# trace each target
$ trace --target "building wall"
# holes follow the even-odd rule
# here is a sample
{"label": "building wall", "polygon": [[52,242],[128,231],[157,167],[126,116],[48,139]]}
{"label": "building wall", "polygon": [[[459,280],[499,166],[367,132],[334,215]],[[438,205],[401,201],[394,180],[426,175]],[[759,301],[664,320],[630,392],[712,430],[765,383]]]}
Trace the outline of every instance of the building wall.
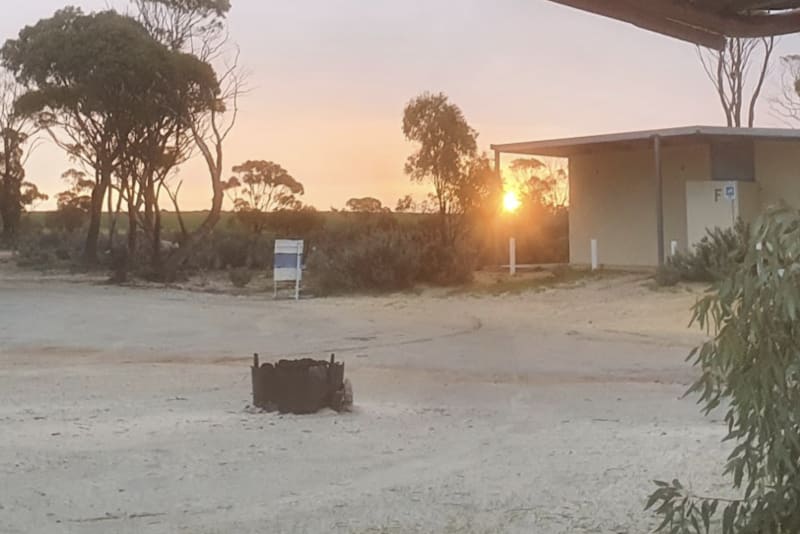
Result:
{"label": "building wall", "polygon": [[[696,244],[708,235],[708,231],[718,228],[730,228],[735,225],[736,220],[740,218],[747,222],[753,221],[761,211],[759,193],[759,185],[753,181],[716,181],[691,181],[686,184],[686,192],[688,235],[690,247]],[[726,193],[728,188],[733,188],[735,198],[730,198]]]}
{"label": "building wall", "polygon": [[790,141],[757,141],[755,147],[756,179],[760,186],[761,209],[765,209],[782,201],[795,208],[800,209],[800,142]]}
{"label": "building wall", "polygon": [[665,150],[662,165],[662,169],[664,181],[664,226],[665,252],[669,255],[671,241],[677,241],[679,251],[685,251],[689,249],[687,206],[686,201],[687,182],[710,179],[712,172],[712,166],[710,146],[701,144],[678,147]]}
{"label": "building wall", "polygon": [[[570,157],[570,261],[574,264],[591,264],[590,241],[598,239],[598,256],[601,266],[653,266],[657,264],[656,192],[653,149],[628,151],[606,151]],[[708,145],[700,145],[665,148],[662,152],[662,170],[664,181],[664,229],[665,251],[669,253],[671,240],[677,241],[680,249],[687,248],[686,181],[708,180],[710,176],[710,153]]]}

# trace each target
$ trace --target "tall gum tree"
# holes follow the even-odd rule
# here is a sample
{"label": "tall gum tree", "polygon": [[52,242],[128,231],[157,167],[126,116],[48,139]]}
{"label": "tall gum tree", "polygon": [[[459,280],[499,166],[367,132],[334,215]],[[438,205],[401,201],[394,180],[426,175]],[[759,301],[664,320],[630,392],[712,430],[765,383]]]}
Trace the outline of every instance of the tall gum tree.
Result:
{"label": "tall gum tree", "polygon": [[91,196],[91,209],[84,254],[88,262],[96,262],[103,201],[112,184],[112,180],[131,155],[130,141],[144,128],[166,115],[181,123],[187,122],[188,118],[216,106],[219,86],[210,66],[191,55],[173,51],[153,38],[142,24],[130,17],[111,11],[86,14],[75,8],[66,8],[20,31],[18,38],[7,42],[0,53],[4,63],[27,90],[17,101],[17,110],[37,119],[59,145],[93,172],[95,181]]}

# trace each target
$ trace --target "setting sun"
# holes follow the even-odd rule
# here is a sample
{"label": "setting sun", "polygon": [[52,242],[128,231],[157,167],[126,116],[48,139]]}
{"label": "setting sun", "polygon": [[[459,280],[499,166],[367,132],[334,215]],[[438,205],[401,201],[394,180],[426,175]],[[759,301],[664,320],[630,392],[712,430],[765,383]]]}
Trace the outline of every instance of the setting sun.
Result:
{"label": "setting sun", "polygon": [[503,207],[504,211],[511,213],[516,212],[521,205],[521,201],[519,199],[517,195],[514,191],[507,191],[503,198]]}

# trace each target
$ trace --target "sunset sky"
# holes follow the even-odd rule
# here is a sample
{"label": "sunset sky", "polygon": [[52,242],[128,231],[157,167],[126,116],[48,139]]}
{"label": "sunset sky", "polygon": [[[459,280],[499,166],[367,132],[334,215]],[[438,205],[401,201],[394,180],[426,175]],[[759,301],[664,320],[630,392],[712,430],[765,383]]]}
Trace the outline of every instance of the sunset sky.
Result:
{"label": "sunset sky", "polygon": [[[403,163],[413,147],[404,140],[401,130],[402,109],[408,100],[422,91],[443,91],[462,108],[472,126],[480,132],[479,144],[487,151],[491,143],[695,124],[720,124],[722,117],[718,101],[698,62],[695,47],[618,22],[583,13],[542,0],[234,0],[230,20],[232,40],[241,47],[241,61],[248,71],[251,90],[242,103],[242,116],[226,148],[228,167],[252,158],[277,161],[307,187],[304,201],[323,209],[342,206],[353,196],[375,196],[392,208],[398,198],[409,192],[422,193],[403,173]],[[64,0],[5,0],[0,32],[4,38],[14,37],[22,26],[30,24],[64,6]],[[29,161],[27,176],[51,196],[64,188],[58,176],[71,164],[52,144],[39,149]],[[181,169],[183,209],[202,209],[208,206],[209,180],[198,160]],[[784,126],[770,111],[769,98],[776,93],[780,75],[776,66],[757,121],[760,126]],[[109,5],[125,7],[125,0],[86,0],[72,2],[88,11]],[[778,54],[800,53],[800,37],[786,37],[779,43]],[[52,208],[52,200],[39,208]]]}

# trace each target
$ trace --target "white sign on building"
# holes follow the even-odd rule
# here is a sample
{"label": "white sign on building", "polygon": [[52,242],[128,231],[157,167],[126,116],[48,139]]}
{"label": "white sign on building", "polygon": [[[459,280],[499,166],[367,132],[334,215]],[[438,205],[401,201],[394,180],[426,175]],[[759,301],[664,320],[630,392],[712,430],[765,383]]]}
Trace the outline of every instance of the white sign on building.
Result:
{"label": "white sign on building", "polygon": [[724,189],[724,195],[726,200],[733,201],[737,200],[737,189],[735,184],[727,184]]}
{"label": "white sign on building", "polygon": [[296,301],[300,296],[300,286],[302,278],[302,271],[304,247],[304,241],[300,240],[275,240],[273,277],[274,289],[274,296],[277,297],[278,283],[294,282],[295,297]]}

